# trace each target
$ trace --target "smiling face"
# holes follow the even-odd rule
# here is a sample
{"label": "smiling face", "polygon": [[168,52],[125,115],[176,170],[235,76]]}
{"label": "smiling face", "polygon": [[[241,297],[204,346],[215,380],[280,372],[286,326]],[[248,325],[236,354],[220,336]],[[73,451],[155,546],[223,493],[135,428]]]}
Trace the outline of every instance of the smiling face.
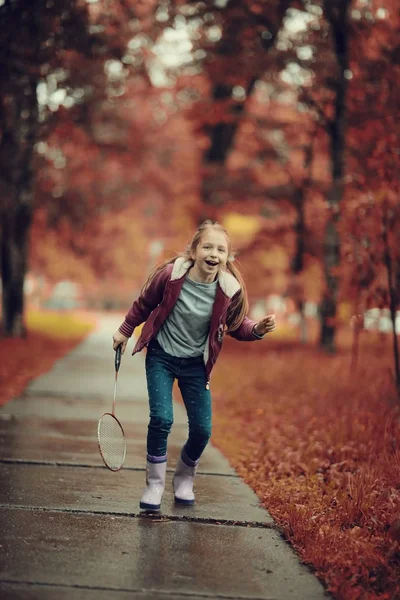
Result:
{"label": "smiling face", "polygon": [[191,278],[196,281],[206,283],[210,283],[214,281],[219,269],[225,266],[228,259],[229,247],[228,238],[224,232],[214,228],[209,227],[202,235],[196,248],[191,254],[194,264],[191,270]]}

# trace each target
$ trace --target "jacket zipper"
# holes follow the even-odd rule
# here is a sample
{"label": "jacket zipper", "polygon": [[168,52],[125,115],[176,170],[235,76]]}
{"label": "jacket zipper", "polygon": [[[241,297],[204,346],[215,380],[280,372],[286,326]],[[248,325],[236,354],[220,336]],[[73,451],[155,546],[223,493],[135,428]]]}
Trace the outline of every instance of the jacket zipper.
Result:
{"label": "jacket zipper", "polygon": [[[218,342],[222,344],[224,335],[224,326],[222,322],[223,319],[227,311],[223,311],[225,312],[220,316],[219,323],[217,330],[217,338]],[[206,383],[205,389],[208,390],[210,389],[210,378],[209,378]],[[211,342],[211,337],[210,340]]]}

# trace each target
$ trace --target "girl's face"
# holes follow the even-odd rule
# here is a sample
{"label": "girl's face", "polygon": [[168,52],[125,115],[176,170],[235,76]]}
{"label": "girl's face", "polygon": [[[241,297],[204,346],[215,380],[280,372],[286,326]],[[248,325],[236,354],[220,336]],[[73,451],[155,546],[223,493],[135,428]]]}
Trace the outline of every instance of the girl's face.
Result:
{"label": "girl's face", "polygon": [[210,283],[215,280],[218,270],[226,266],[228,258],[228,240],[225,234],[221,231],[209,227],[202,235],[196,249],[192,252],[191,256],[194,261],[193,273],[201,282]]}

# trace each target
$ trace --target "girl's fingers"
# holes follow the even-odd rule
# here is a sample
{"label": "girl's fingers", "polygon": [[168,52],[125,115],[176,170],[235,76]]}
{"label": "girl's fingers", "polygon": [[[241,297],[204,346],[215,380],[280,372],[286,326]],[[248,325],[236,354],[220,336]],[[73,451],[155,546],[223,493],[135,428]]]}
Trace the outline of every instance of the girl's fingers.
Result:
{"label": "girl's fingers", "polygon": [[276,329],[276,326],[275,315],[267,315],[263,320],[263,324],[265,328],[266,333],[270,333]]}
{"label": "girl's fingers", "polygon": [[275,316],[266,316],[262,321],[263,325],[267,327],[276,327]]}

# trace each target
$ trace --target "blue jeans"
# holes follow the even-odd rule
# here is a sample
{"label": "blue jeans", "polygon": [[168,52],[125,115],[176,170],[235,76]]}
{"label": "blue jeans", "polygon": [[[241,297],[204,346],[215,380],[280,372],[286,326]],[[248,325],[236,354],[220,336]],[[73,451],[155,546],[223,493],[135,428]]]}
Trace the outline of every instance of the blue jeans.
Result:
{"label": "blue jeans", "polygon": [[205,389],[207,381],[203,356],[192,358],[181,358],[175,357],[165,352],[156,340],[152,340],[149,345],[146,357],[146,373],[150,410],[150,419],[148,427],[147,444],[148,459],[153,462],[158,462],[166,459],[167,449],[167,439],[173,423],[173,414],[172,391],[174,380],[177,379],[187,413],[189,426],[189,435],[183,450],[187,462],[196,464],[205,448],[211,435],[212,419],[210,391]]}

